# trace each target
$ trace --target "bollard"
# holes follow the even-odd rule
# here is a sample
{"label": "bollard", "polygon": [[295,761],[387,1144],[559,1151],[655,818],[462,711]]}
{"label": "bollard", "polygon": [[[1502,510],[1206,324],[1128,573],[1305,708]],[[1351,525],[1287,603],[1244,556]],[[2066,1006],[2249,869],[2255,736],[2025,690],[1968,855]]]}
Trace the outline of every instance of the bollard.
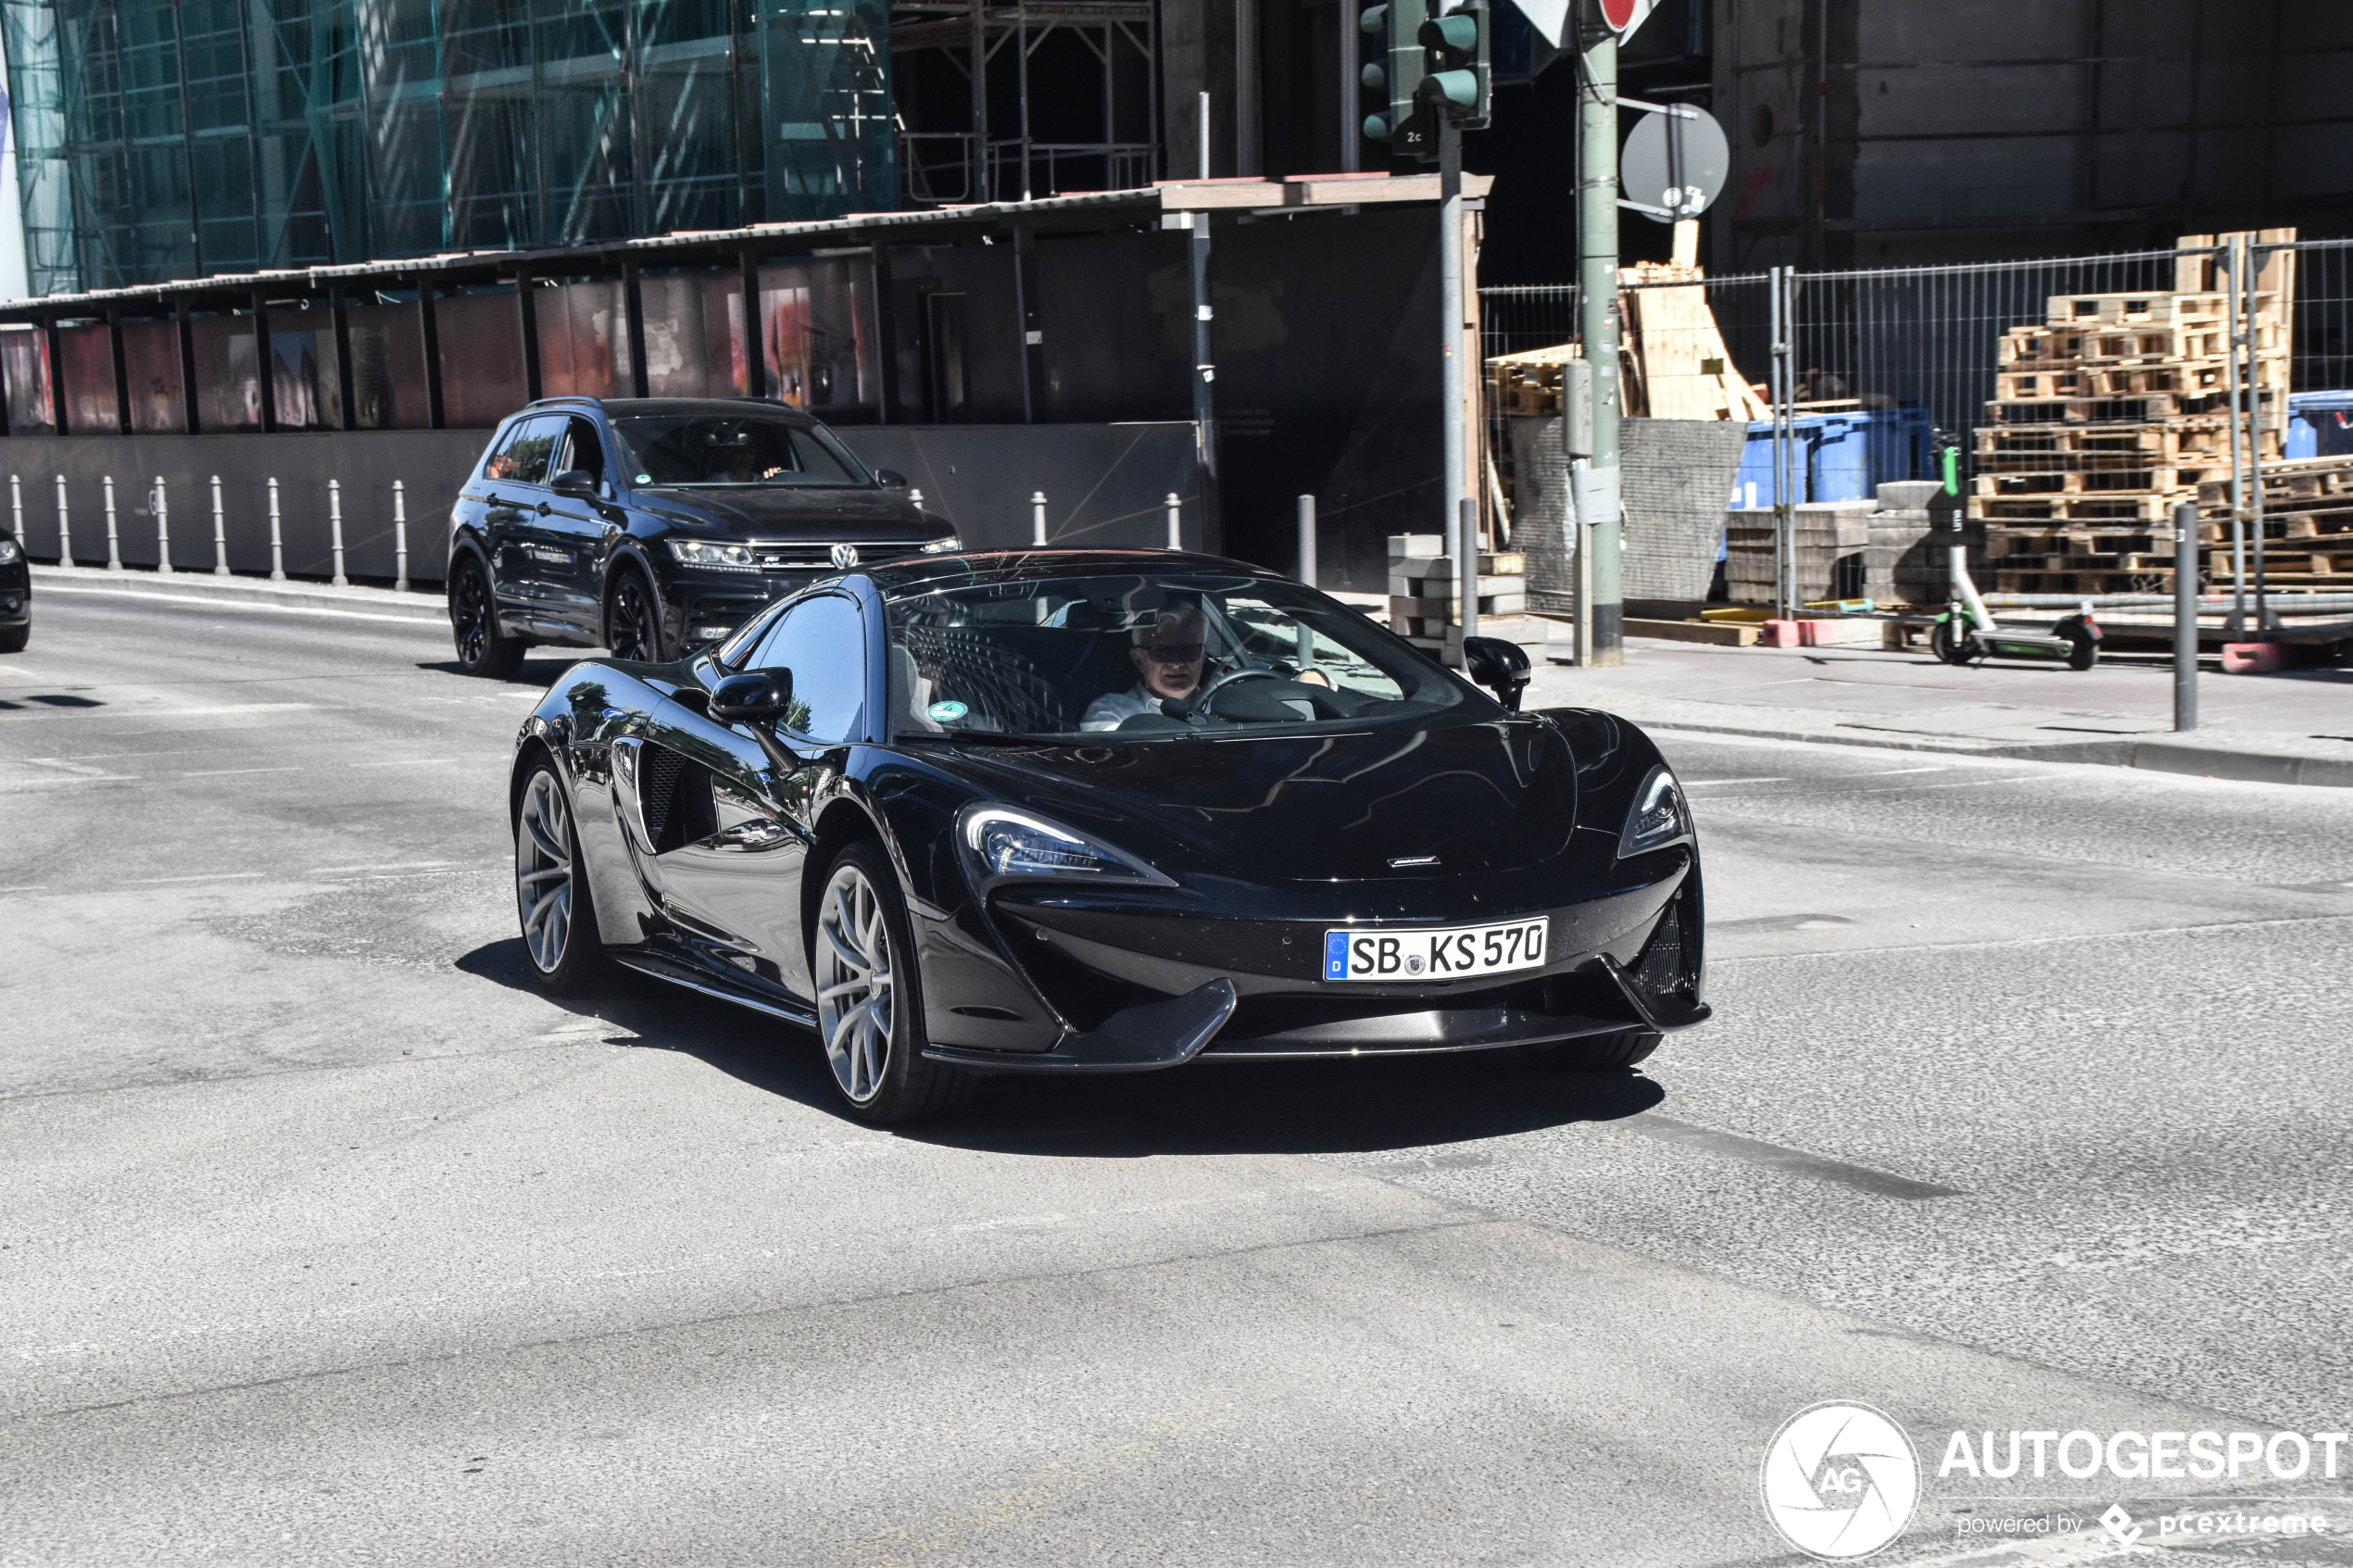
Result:
{"label": "bollard", "polygon": [[159,574],[168,575],[172,573],[169,530],[168,491],[163,477],[157,476],[154,483],[152,494],[157,522],[158,563],[157,570]]}
{"label": "bollard", "polygon": [[1458,571],[1456,587],[1459,599],[1459,619],[1462,637],[1466,640],[1478,635],[1478,595],[1480,584],[1480,557],[1478,504],[1473,498],[1466,496],[1460,501],[1458,529]]}
{"label": "bollard", "polygon": [[1033,515],[1033,546],[1038,547],[1044,547],[1048,542],[1048,529],[1046,510],[1047,498],[1043,491],[1033,493],[1032,500]]}
{"label": "bollard", "polygon": [[2198,729],[2198,659],[2197,596],[2198,520],[2196,504],[2183,501],[2173,508],[2175,621],[2173,682],[2175,732],[2189,732]]}
{"label": "bollard", "polygon": [[216,561],[212,573],[217,576],[231,575],[225,539],[225,528],[220,479],[216,473],[210,479],[213,526]]}
{"label": "bollard", "polygon": [[345,571],[345,549],[340,504],[340,482],[332,478],[329,483],[329,499],[333,567],[332,584],[338,586],[349,585]]}
{"label": "bollard", "polygon": [[107,525],[107,570],[116,571],[123,570],[120,558],[113,482],[109,473],[102,479],[104,514]]}
{"label": "bollard", "polygon": [[1167,493],[1164,503],[1166,515],[1167,548],[1171,550],[1179,550],[1183,549],[1181,523],[1181,500],[1177,493]]}
{"label": "bollard", "polygon": [[267,479],[268,513],[271,541],[271,581],[284,581],[286,576],[283,564],[283,546],[279,495],[279,482],[273,475]]}
{"label": "bollard", "polygon": [[1296,500],[1298,581],[1310,587],[1317,586],[1318,571],[1315,497],[1312,495],[1301,495]]}
{"label": "bollard", "polygon": [[65,478],[61,473],[56,478],[59,540],[59,565],[61,569],[69,569],[75,566],[71,548],[67,485]]}
{"label": "bollard", "polygon": [[12,533],[21,547],[24,537],[24,531],[20,480],[19,474],[11,473],[10,480],[12,523]]}
{"label": "bollard", "polygon": [[402,481],[395,480],[393,486],[396,566],[396,591],[407,592],[409,588],[405,508],[405,487]]}

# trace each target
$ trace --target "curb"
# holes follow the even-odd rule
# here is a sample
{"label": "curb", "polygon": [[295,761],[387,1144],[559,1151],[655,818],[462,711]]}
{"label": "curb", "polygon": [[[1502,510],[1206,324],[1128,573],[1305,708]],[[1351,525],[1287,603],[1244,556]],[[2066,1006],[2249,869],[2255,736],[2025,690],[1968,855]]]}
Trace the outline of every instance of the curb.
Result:
{"label": "curb", "polygon": [[2179,739],[2145,740],[2130,737],[2080,742],[1988,746],[1929,736],[1857,735],[1850,733],[1661,720],[1654,721],[1621,714],[1647,729],[1977,757],[1997,759],[2116,766],[2232,781],[2353,788],[2353,758],[2324,758],[2280,752],[2260,752]]}
{"label": "curb", "polygon": [[108,571],[103,568],[33,565],[32,575],[41,591],[113,596],[295,611],[325,612],[423,623],[445,624],[448,613],[440,595],[372,588],[214,576],[208,573],[175,572],[168,577],[147,571]]}

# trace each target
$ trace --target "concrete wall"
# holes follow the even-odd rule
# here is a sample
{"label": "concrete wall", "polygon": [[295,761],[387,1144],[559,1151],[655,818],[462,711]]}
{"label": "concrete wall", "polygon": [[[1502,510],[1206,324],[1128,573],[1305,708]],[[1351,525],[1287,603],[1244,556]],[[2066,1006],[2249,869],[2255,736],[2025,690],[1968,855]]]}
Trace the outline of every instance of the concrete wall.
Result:
{"label": "concrete wall", "polygon": [[[324,577],[332,572],[329,480],[339,481],[348,576],[388,580],[395,576],[393,482],[404,484],[411,580],[437,583],[444,574],[450,508],[488,433],[453,431],[195,435],[30,436],[0,439],[0,477],[11,483],[9,520],[36,560],[58,556],[57,476],[65,477],[74,558],[91,565],[107,560],[104,479],[113,476],[120,558],[128,566],[153,567],[158,558],[153,481],[164,480],[172,559],[178,570],[209,571],[215,562],[211,477],[220,478],[222,530],[233,571],[267,573],[271,567],[268,479],[277,477],[285,571],[294,576]],[[1202,512],[1191,424],[1163,423],[851,428],[837,433],[870,466],[898,469],[924,492],[926,508],[951,517],[969,546],[1024,546],[1032,539],[1031,495],[1047,494],[1050,536],[1054,543],[1152,546],[1165,543],[1164,496],[1180,495],[1188,545],[1200,546]]]}

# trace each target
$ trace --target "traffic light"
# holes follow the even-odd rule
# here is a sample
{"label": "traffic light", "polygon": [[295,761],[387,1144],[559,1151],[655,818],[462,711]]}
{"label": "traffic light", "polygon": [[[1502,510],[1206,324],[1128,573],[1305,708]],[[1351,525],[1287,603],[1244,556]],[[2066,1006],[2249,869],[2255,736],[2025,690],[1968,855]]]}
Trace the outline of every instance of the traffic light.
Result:
{"label": "traffic light", "polygon": [[1430,68],[1417,83],[1414,96],[1466,130],[1484,128],[1489,122],[1491,100],[1491,29],[1488,0],[1463,0],[1443,14],[1421,21],[1416,41],[1426,53]]}
{"label": "traffic light", "polygon": [[1417,39],[1418,30],[1428,15],[1426,0],[1388,0],[1361,13],[1360,29],[1374,43],[1359,78],[1377,107],[1366,115],[1363,128],[1365,138],[1389,144],[1393,157],[1420,156],[1419,139],[1416,135],[1415,88],[1427,69],[1427,56]]}

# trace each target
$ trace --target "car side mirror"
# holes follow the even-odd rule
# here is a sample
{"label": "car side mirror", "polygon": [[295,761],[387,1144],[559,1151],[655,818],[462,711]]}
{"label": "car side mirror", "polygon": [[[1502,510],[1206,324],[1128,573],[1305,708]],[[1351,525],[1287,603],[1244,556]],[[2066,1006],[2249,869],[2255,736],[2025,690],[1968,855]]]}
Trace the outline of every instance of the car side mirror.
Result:
{"label": "car side mirror", "polygon": [[1529,656],[1518,645],[1501,638],[1473,637],[1463,642],[1466,671],[1476,683],[1491,690],[1508,710],[1519,711],[1524,689],[1532,678]]}
{"label": "car side mirror", "polygon": [[790,670],[775,669],[729,676],[719,683],[709,696],[708,710],[711,717],[724,722],[769,722],[781,715],[789,704],[792,683]]}
{"label": "car side mirror", "polygon": [[585,470],[573,470],[556,475],[550,483],[550,489],[558,495],[577,499],[593,499],[598,491],[598,482],[595,475]]}
{"label": "car side mirror", "polygon": [[910,483],[904,475],[891,469],[882,468],[875,470],[875,478],[882,487],[894,490],[906,490]]}

